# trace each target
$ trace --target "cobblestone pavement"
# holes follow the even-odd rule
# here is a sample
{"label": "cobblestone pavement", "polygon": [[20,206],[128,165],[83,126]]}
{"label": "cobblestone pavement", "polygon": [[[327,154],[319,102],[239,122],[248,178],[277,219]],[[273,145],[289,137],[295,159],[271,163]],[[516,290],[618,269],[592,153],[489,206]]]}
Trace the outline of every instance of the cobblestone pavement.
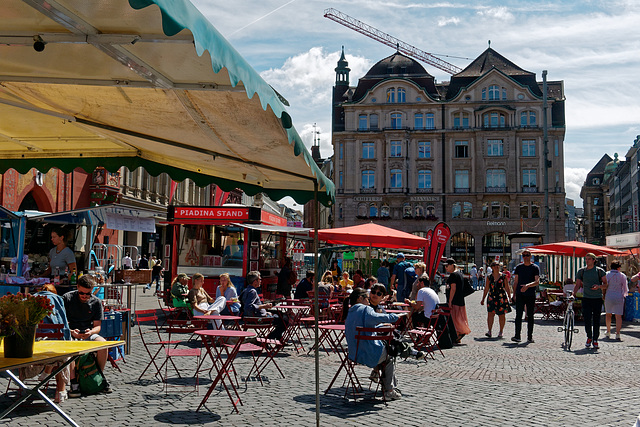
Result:
{"label": "cobblestone pavement", "polygon": [[[486,339],[486,308],[479,305],[480,291],[466,299],[472,333],[463,340],[463,345],[444,351],[445,355],[426,362],[400,361],[397,370],[399,387],[404,397],[385,406],[381,401],[346,402],[343,398],[342,381],[326,395],[322,394],[338,366],[338,357],[324,353],[320,355],[321,425],[512,426],[632,426],[640,410],[633,403],[640,390],[636,360],[640,343],[640,324],[624,323],[622,342],[602,340],[600,351],[584,350],[584,325],[579,321],[580,333],[575,336],[573,350],[568,352],[561,349],[562,334],[556,331],[560,322],[536,319],[533,344],[516,345],[509,340],[514,330],[513,313],[509,314],[504,340]],[[118,426],[223,424],[227,426],[246,425],[281,425],[310,426],[315,424],[315,405],[314,358],[289,349],[277,359],[286,376],[285,380],[271,367],[267,368],[264,386],[253,379],[240,385],[240,395],[244,404],[237,415],[224,389],[215,389],[205,408],[195,412],[211,381],[206,375],[201,375],[199,394],[186,387],[173,387],[165,392],[161,383],[147,373],[140,383],[137,379],[148,359],[138,337],[134,335],[134,343],[125,363],[119,362],[122,373],[107,366],[106,374],[114,389],[112,394],[85,397],[64,402],[61,407],[81,425]],[[38,404],[19,408],[1,423],[18,426],[63,426],[63,420],[48,408]],[[250,356],[238,356],[235,366],[240,378],[247,374],[251,363]],[[155,296],[138,294],[138,308],[157,308]],[[179,361],[184,370],[195,370],[195,360]],[[0,397],[0,411],[8,406],[12,400],[7,395]],[[368,376],[368,369],[360,367],[358,371],[363,379]],[[0,390],[5,390],[7,379],[0,380]]]}

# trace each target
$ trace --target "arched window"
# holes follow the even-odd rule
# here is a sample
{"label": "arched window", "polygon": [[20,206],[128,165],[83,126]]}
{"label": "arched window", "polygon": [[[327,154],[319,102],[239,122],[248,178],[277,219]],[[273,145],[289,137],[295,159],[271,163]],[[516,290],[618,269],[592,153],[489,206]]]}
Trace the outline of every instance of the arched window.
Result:
{"label": "arched window", "polygon": [[392,169],[390,172],[390,187],[393,189],[398,189],[402,188],[402,171],[399,169]]}
{"label": "arched window", "polygon": [[463,202],[462,217],[465,218],[472,218],[472,204],[469,202]]}
{"label": "arched window", "polygon": [[402,114],[400,113],[392,113],[390,117],[391,117],[391,128],[394,129],[401,129],[402,127]]}
{"label": "arched window", "polygon": [[461,202],[454,202],[452,205],[452,218],[461,218],[462,212],[462,207]]}
{"label": "arched window", "polygon": [[506,127],[506,117],[504,113],[496,112],[488,112],[483,115],[483,126],[487,128]]}
{"label": "arched window", "polygon": [[509,203],[503,203],[503,212],[502,214],[503,218],[510,218],[510,207]]}
{"label": "arched window", "polygon": [[405,203],[403,206],[403,218],[411,218],[412,216],[412,208],[410,203]]}
{"label": "arched window", "polygon": [[375,171],[369,170],[365,170],[363,171],[362,172],[362,189],[371,189],[375,188]]}
{"label": "arched window", "polygon": [[490,85],[488,91],[488,100],[499,100],[500,98],[500,90],[499,86],[495,85]]}
{"label": "arched window", "polygon": [[397,91],[397,98],[398,98],[397,102],[400,103],[405,103],[406,101],[406,90],[403,88],[398,88]]}
{"label": "arched window", "polygon": [[388,205],[387,204],[383,204],[381,208],[381,217],[388,218],[390,215],[390,209]]}
{"label": "arched window", "polygon": [[367,204],[365,203],[360,203],[358,206],[358,216],[361,217],[366,217],[367,215]]}
{"label": "arched window", "polygon": [[422,170],[418,171],[418,188],[421,189],[428,189],[432,188],[431,171],[432,170]]}
{"label": "arched window", "polygon": [[369,217],[377,217],[378,215],[378,210],[377,205],[372,203],[369,208]]}
{"label": "arched window", "polygon": [[387,103],[395,103],[395,88],[390,88],[388,89],[387,90]]}
{"label": "arched window", "polygon": [[418,218],[423,218],[424,216],[424,208],[420,205],[416,205],[415,210],[415,217]]}

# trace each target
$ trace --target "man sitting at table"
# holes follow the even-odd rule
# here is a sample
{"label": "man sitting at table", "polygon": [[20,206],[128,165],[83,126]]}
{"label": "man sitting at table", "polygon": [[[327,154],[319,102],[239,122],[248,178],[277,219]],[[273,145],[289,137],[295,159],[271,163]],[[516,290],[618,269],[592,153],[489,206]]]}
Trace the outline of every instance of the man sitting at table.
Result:
{"label": "man sitting at table", "polygon": [[[106,341],[103,337],[99,335],[103,318],[103,309],[101,300],[94,296],[92,292],[95,282],[91,276],[84,275],[77,280],[77,290],[69,292],[63,295],[64,304],[72,339],[76,340],[99,341]],[[81,397],[81,395],[73,367],[71,373],[71,389],[68,395],[71,398]],[[97,361],[98,365],[103,372],[107,359],[108,349],[97,350]],[[108,384],[102,392],[104,393],[111,393],[111,389]]]}
{"label": "man sitting at table", "polygon": [[438,296],[435,291],[428,286],[429,282],[428,276],[423,276],[418,279],[416,301],[404,300],[412,306],[412,321],[414,326],[429,324],[431,314],[440,302]]}
{"label": "man sitting at table", "polygon": [[267,303],[263,304],[260,299],[256,287],[260,287],[261,277],[259,271],[250,271],[247,275],[247,285],[241,294],[240,298],[243,310],[243,316],[248,317],[272,317],[275,328],[267,337],[269,339],[275,339],[280,340],[286,328],[285,324],[282,318],[277,314],[270,313],[265,310],[272,309],[272,303]]}
{"label": "man sitting at table", "polygon": [[304,299],[308,298],[308,292],[313,290],[313,284],[315,273],[313,270],[307,270],[306,277],[299,282],[296,288],[294,295],[294,299]]}

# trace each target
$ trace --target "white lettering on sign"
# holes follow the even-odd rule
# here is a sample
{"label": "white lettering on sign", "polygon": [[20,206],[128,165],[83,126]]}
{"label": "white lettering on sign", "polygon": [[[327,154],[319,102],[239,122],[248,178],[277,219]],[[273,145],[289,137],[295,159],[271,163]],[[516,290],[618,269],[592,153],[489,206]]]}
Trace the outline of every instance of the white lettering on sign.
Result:
{"label": "white lettering on sign", "polygon": [[506,226],[506,222],[496,221],[487,221],[487,226]]}
{"label": "white lettering on sign", "polygon": [[410,197],[410,201],[436,202],[440,201],[440,197],[434,196],[414,196]]}
{"label": "white lettering on sign", "polygon": [[208,209],[186,208],[177,208],[175,216],[182,218],[188,217],[195,218],[229,219],[247,218],[247,210],[243,209]]}

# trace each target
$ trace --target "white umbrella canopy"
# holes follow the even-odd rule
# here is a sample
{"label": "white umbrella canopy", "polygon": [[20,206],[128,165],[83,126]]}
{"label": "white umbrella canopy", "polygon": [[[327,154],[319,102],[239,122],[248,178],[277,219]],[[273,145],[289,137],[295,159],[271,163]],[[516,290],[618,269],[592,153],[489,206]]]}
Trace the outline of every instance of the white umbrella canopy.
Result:
{"label": "white umbrella canopy", "polygon": [[44,172],[54,166],[68,173],[78,166],[88,171],[101,166],[113,171],[123,165],[131,169],[142,166],[154,176],[165,171],[177,182],[189,177],[199,185],[216,183],[226,190],[240,188],[252,195],[263,191],[275,200],[288,195],[300,203],[313,199],[317,183],[320,201],[326,204],[333,200],[334,186],[320,171],[294,128],[281,98],[246,62],[188,0],[102,0],[98,2],[82,0],[4,0],[0,5],[0,172],[12,168],[24,173],[34,167]]}

